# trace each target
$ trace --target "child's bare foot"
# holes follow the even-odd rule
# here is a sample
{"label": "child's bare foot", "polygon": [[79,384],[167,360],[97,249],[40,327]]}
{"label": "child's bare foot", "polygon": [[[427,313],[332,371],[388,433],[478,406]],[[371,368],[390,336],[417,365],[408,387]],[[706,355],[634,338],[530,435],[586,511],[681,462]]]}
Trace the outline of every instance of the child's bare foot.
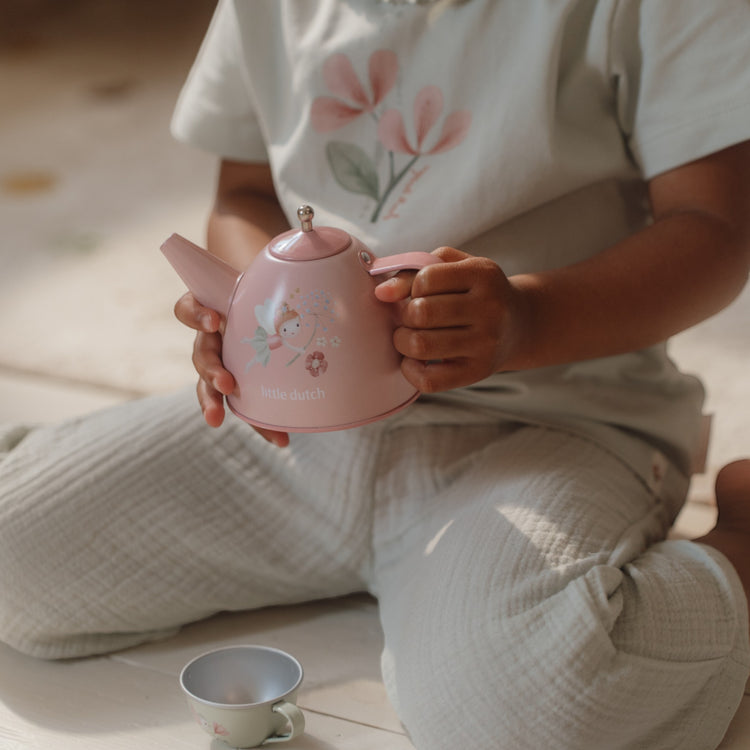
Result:
{"label": "child's bare foot", "polygon": [[746,594],[750,601],[750,458],[729,463],[718,472],[715,486],[718,514],[716,526],[705,536],[695,540],[712,546],[725,554],[737,571],[745,589]]}

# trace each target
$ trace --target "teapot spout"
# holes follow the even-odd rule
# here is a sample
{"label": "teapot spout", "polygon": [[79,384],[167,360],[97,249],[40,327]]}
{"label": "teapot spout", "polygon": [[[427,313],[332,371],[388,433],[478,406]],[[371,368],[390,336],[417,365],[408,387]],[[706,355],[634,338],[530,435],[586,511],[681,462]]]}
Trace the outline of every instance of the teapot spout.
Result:
{"label": "teapot spout", "polygon": [[172,234],[161,246],[161,250],[198,301],[203,305],[219,312],[223,315],[227,315],[230,303],[240,272],[214,255],[177,234]]}

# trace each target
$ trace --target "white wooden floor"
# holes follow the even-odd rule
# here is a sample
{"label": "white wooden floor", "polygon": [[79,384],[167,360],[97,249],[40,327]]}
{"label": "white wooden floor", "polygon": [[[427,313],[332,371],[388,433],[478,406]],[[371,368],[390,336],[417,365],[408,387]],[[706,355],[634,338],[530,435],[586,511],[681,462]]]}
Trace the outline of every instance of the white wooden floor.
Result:
{"label": "white wooden floor", "polygon": [[[214,160],[173,143],[167,129],[171,108],[210,15],[215,0],[107,0],[8,2],[10,24],[0,31],[0,88],[4,100],[0,122],[0,371],[0,422],[56,420],[143,394],[168,391],[194,380],[189,360],[191,336],[174,321],[171,306],[183,287],[158,252],[159,243],[174,230],[201,242],[213,181]],[[364,596],[292,607],[221,616],[187,627],[174,638],[105,657],[62,663],[36,661],[0,645],[0,750],[145,750],[169,748],[220,749],[192,721],[176,680],[182,665],[196,654],[230,643],[261,643],[285,649],[299,658],[307,672],[299,700],[307,716],[307,733],[289,747],[313,750],[406,750],[410,744],[386,698],[379,674],[380,631],[375,602]],[[750,455],[749,291],[728,311],[674,341],[673,355],[687,369],[701,374],[708,386],[708,409],[716,415],[707,472],[697,477],[676,534],[694,536],[712,525],[711,487],[717,468],[732,458]],[[721,750],[750,750],[750,701],[747,696]]]}
{"label": "white wooden floor", "polygon": [[243,614],[223,615],[189,627],[173,639],[100,658],[61,663],[39,661],[21,656],[6,647],[0,647],[0,744],[1,750],[153,750],[167,748],[209,748],[213,743],[191,718],[176,679],[182,666],[194,656],[218,646],[241,643],[255,643],[277,647],[293,653],[302,663],[306,673],[299,701],[306,718],[306,733],[289,747],[312,750],[405,750],[412,748],[387,700],[379,676],[380,633],[374,601],[365,596]]}

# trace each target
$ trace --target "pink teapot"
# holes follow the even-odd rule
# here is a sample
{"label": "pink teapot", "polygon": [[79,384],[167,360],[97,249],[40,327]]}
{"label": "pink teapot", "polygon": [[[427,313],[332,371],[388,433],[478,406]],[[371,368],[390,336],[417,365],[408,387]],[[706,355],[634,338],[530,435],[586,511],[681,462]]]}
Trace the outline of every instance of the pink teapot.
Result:
{"label": "pink teapot", "polygon": [[392,306],[375,298],[376,275],[406,269],[417,269],[441,261],[427,252],[412,252],[378,259],[360,240],[337,228],[312,226],[313,210],[307,205],[297,209],[302,229],[288,231],[271,240],[252,263],[251,270],[242,273],[176,233],[163,243],[161,250],[197,299],[204,305],[227,316],[222,351],[223,364],[236,380],[237,388],[226,400],[233,413],[252,425],[288,432],[320,432],[355,427],[389,416],[410,404],[420,394],[401,374],[399,353],[393,348],[392,335],[395,325]]}

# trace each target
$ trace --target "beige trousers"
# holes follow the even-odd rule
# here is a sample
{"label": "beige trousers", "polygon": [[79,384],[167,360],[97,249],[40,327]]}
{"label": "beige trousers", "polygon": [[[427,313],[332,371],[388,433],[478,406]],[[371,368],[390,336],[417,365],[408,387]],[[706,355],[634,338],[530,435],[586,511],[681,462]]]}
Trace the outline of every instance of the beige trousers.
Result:
{"label": "beige trousers", "polygon": [[218,432],[203,426],[192,392],[136,402],[56,426],[0,432],[0,640],[40,658],[72,657],[113,650],[171,634],[183,624],[222,610],[239,610],[368,590],[378,598],[385,637],[382,672],[391,697],[418,750],[493,749],[715,748],[741,699],[749,669],[747,605],[735,572],[723,557],[705,546],[663,539],[684,495],[685,481],[673,474],[654,489],[614,455],[591,442],[557,430],[513,424],[407,426],[397,418],[352,431],[293,437],[288,450],[273,448],[233,417]]}

